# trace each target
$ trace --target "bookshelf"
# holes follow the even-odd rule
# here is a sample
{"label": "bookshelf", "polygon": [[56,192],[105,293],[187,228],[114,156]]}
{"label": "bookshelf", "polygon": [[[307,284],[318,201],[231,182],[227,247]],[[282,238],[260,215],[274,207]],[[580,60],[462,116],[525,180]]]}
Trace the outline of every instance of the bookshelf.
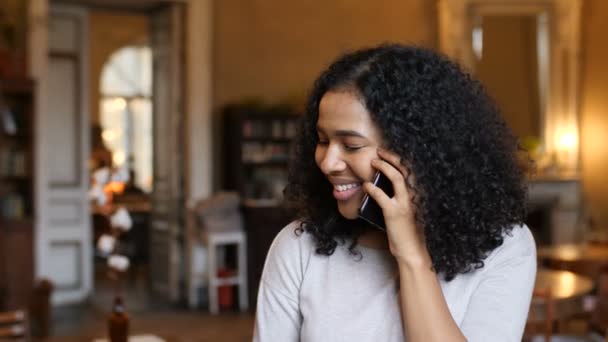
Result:
{"label": "bookshelf", "polygon": [[242,209],[247,238],[248,281],[250,308],[255,308],[259,283],[268,249],[277,233],[294,218],[294,213],[282,206],[282,193],[287,181],[287,170],[291,144],[296,134],[299,116],[287,109],[276,108],[264,109],[241,106],[229,106],[223,110],[224,126],[224,161],[224,189],[239,191],[242,198]]}
{"label": "bookshelf", "polygon": [[34,83],[27,79],[6,79],[0,78],[0,310],[7,309],[23,308],[27,306],[27,302],[33,283],[33,232],[35,212],[34,181]]}
{"label": "bookshelf", "polygon": [[298,120],[298,116],[288,109],[277,108],[263,109],[240,106],[229,106],[224,109],[225,127],[225,170],[224,189],[239,191],[245,203],[253,206],[272,203],[279,204],[282,198],[282,193],[287,181],[287,166],[292,141],[295,136]]}

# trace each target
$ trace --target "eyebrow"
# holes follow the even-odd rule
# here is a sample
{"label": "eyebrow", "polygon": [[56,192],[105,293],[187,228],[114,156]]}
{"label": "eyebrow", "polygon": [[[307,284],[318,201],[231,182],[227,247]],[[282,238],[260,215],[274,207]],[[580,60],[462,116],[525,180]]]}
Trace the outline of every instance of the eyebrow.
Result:
{"label": "eyebrow", "polygon": [[[339,137],[356,137],[365,138],[367,137],[358,132],[353,130],[335,130],[334,134]],[[318,126],[317,127],[317,131],[321,133],[325,133],[323,129]]]}

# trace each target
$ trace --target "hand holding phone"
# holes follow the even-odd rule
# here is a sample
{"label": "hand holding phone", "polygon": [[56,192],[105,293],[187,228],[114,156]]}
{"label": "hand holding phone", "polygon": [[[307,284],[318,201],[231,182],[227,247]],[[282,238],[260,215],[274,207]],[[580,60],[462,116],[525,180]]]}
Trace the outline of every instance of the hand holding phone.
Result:
{"label": "hand holding phone", "polygon": [[[375,200],[374,200],[366,193],[359,211],[359,217],[364,220],[370,223],[381,230],[386,231],[386,227],[382,210]],[[377,171],[372,182],[376,186],[383,190],[387,196],[392,197],[394,196],[394,190],[391,181],[383,174],[379,171]]]}

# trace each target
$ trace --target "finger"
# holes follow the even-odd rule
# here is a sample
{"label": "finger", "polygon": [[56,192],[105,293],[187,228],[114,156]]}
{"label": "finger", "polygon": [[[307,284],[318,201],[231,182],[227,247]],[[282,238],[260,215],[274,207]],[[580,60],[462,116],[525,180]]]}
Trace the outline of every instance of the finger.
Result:
{"label": "finger", "polygon": [[403,174],[391,164],[384,160],[374,159],[372,162],[372,166],[384,174],[391,182],[393,186],[394,193],[396,197],[401,198],[405,195],[407,195],[407,189],[405,183],[405,179]]}
{"label": "finger", "polygon": [[387,161],[401,172],[403,176],[407,178],[409,173],[408,169],[401,163],[402,158],[397,154],[391,151],[385,149],[379,148],[378,147],[377,152],[378,154],[382,159]]}
{"label": "finger", "polygon": [[376,186],[370,182],[364,182],[363,187],[364,191],[374,200],[375,200],[382,209],[387,208],[391,205],[391,198],[380,188]]}

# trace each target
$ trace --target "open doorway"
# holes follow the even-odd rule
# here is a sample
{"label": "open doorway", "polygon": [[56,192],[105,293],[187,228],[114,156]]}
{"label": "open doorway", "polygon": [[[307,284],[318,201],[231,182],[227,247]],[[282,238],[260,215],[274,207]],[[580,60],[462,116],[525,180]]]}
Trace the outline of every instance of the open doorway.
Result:
{"label": "open doorway", "polygon": [[[91,102],[99,111],[92,119],[98,132],[93,142],[100,142],[103,149],[112,154],[112,158],[106,158],[112,177],[116,176],[121,184],[116,185],[112,178],[110,191],[103,191],[111,205],[94,212],[104,219],[100,226],[111,232],[117,243],[111,251],[128,258],[131,264],[126,274],[120,273],[122,294],[132,311],[145,310],[149,304],[176,302],[179,298],[179,283],[183,249],[185,212],[184,185],[185,143],[184,86],[184,3],[160,0],[145,10],[133,12],[117,9],[111,11],[94,8],[90,10],[91,65],[96,68],[91,73]],[[109,288],[100,286],[106,281],[110,252],[102,250],[106,262],[98,274],[94,297],[107,306],[115,292],[117,282],[111,279]],[[122,210],[131,218],[131,226],[116,237],[116,225],[112,220]],[[100,53],[95,52],[95,48],[102,49],[104,40],[109,45]],[[97,247],[99,240],[93,240]],[[98,179],[94,173],[92,179]]]}
{"label": "open doorway", "polygon": [[[94,251],[93,266],[94,285],[91,298],[94,305],[107,308],[118,290],[128,306],[132,311],[145,310],[148,306],[149,255],[151,211],[150,196],[153,190],[153,103],[152,50],[150,44],[150,26],[147,14],[92,8],[89,12],[90,47],[91,131],[91,149],[89,161],[89,170],[93,189],[98,182],[104,184],[102,193],[94,195],[92,210],[93,240]],[[108,262],[115,255],[124,256],[130,265],[119,275],[113,272]],[[111,252],[100,247],[100,240],[114,238],[115,246]],[[127,214],[123,228],[117,230],[116,215],[121,209]]]}
{"label": "open doorway", "polygon": [[[90,34],[92,12],[103,11],[113,15],[143,19],[152,53],[154,81],[152,85],[153,158],[152,185],[150,196],[149,252],[149,285],[153,290],[155,299],[175,301],[185,292],[179,287],[184,267],[183,251],[186,202],[205,195],[211,188],[210,110],[209,106],[210,34],[211,2],[178,0],[33,0],[40,6],[32,7],[35,28],[31,46],[36,46],[32,60],[41,85],[38,92],[40,100],[36,108],[40,114],[36,160],[39,185],[37,197],[39,211],[36,238],[36,274],[48,278],[54,283],[53,304],[59,307],[90,303],[97,296],[93,282],[93,256],[95,243],[92,238],[90,202],[87,196],[91,181],[87,161],[91,155],[90,146],[91,121],[99,125],[99,141],[104,142],[100,110],[101,97],[100,82],[103,67],[112,55],[124,47],[147,45],[137,39],[129,40],[108,52],[98,64],[90,49],[111,38],[106,31],[100,38]],[[102,313],[111,307],[111,300],[101,302]],[[122,26],[114,20],[104,26],[108,29]],[[107,166],[115,162],[112,154],[107,160]],[[185,29],[191,29],[196,35],[186,35]],[[186,89],[197,96],[186,97]],[[100,68],[93,73],[93,63]],[[129,161],[126,155],[118,160]],[[194,68],[187,68],[189,64],[196,64]],[[39,50],[38,45],[49,48]]]}

